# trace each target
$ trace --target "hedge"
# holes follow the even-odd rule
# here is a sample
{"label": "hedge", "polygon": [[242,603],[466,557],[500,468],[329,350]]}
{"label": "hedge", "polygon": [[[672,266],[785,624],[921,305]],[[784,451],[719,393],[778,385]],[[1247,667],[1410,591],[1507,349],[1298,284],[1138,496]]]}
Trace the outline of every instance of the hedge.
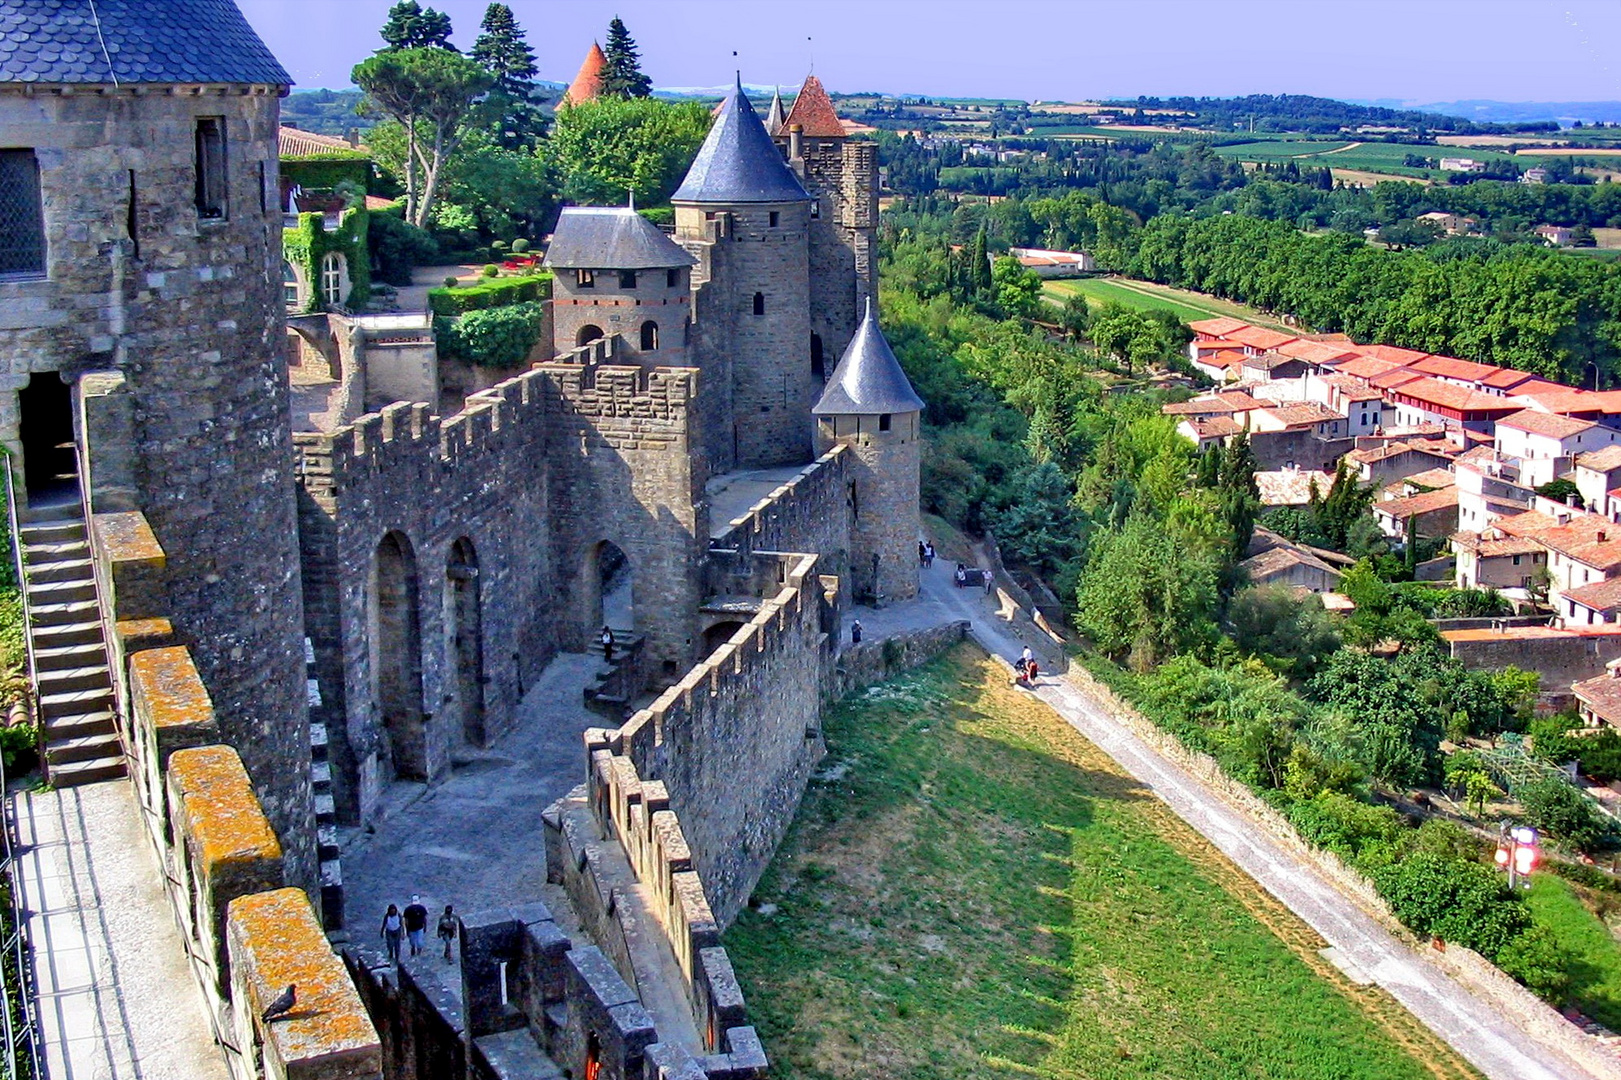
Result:
{"label": "hedge", "polygon": [[433,320],[441,353],[479,366],[497,368],[513,368],[521,365],[540,338],[545,320],[544,305],[537,301],[528,301],[485,310],[475,310],[459,318],[439,317]]}
{"label": "hedge", "polygon": [[551,274],[541,274],[516,278],[498,278],[452,289],[439,287],[430,290],[428,296],[430,308],[435,315],[446,316],[460,315],[473,311],[547,299],[551,297]]}

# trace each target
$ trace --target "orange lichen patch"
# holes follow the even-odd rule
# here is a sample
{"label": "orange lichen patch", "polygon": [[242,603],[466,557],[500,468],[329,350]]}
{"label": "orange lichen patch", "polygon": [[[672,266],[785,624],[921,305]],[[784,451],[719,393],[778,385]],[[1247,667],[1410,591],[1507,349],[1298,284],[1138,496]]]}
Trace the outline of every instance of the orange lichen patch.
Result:
{"label": "orange lichen patch", "polygon": [[157,648],[172,640],[174,632],[172,624],[168,618],[120,619],[115,625],[115,633],[124,651],[131,653],[150,648]]}
{"label": "orange lichen patch", "polygon": [[168,760],[169,783],[180,797],[183,819],[179,825],[192,841],[192,848],[210,874],[225,864],[280,859],[283,853],[277,837],[264,814],[237,752],[230,746],[217,745],[176,751]]}
{"label": "orange lichen patch", "polygon": [[228,907],[228,928],[232,966],[236,983],[248,993],[249,1012],[256,1017],[290,984],[296,986],[296,1004],[286,1017],[264,1026],[265,1045],[287,1064],[339,1056],[356,1058],[351,1070],[358,1075],[381,1069],[378,1035],[341,960],[333,952],[303,891],[292,887],[235,898]]}
{"label": "orange lichen patch", "polygon": [[145,516],[138,511],[96,514],[93,519],[94,527],[101,548],[113,563],[143,563],[159,569],[165,565],[166,555]]}
{"label": "orange lichen patch", "polygon": [[207,724],[215,720],[212,703],[187,649],[181,645],[137,652],[129,662],[133,696],[144,706],[144,711],[154,727]]}

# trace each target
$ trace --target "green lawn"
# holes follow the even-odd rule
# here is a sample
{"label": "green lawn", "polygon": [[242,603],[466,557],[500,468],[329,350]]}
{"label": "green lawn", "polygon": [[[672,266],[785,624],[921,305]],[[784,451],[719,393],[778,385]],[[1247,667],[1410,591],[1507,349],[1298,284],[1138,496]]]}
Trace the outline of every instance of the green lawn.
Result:
{"label": "green lawn", "polygon": [[1571,977],[1570,1003],[1589,1016],[1613,1030],[1621,1030],[1621,945],[1605,925],[1586,906],[1569,883],[1549,872],[1534,875],[1532,888],[1525,894],[1537,923],[1550,929],[1573,958],[1567,970]]}
{"label": "green lawn", "polygon": [[[1409,168],[1402,163],[1407,154],[1415,154],[1438,161],[1441,157],[1466,157],[1481,161],[1513,160],[1513,156],[1498,150],[1474,147],[1465,148],[1420,144],[1373,142],[1352,143],[1343,139],[1315,140],[1301,138],[1297,140],[1268,140],[1214,147],[1215,154],[1247,162],[1272,163],[1294,161],[1301,166],[1330,167],[1352,170],[1385,173],[1398,177],[1442,176],[1438,171]],[[1521,158],[1518,164],[1525,166],[1527,162]]]}
{"label": "green lawn", "polygon": [[1056,1080],[1445,1078],[1478,1075],[1380,990],[1354,986],[1316,953],[1324,942],[1039,701],[1009,686],[1003,672],[969,645],[918,672],[866,691],[834,710],[827,724],[830,755],[755,898],[724,938],[778,1077],[805,1080],[881,1077],[897,1080],[1040,1076]]}
{"label": "green lawn", "polygon": [[1045,282],[1044,292],[1059,305],[1068,297],[1077,294],[1086,296],[1090,305],[1095,308],[1108,301],[1116,301],[1136,308],[1169,310],[1188,323],[1220,316],[1232,316],[1264,327],[1283,328],[1275,318],[1263,315],[1251,308],[1204,294],[1126,278],[1087,278]]}

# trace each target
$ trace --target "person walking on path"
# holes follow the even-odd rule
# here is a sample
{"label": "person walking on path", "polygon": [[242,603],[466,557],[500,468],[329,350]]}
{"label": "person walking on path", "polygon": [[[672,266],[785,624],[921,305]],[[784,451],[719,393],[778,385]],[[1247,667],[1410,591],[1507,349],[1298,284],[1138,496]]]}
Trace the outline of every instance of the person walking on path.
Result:
{"label": "person walking on path", "polygon": [[423,948],[428,911],[420,902],[419,896],[413,894],[411,902],[404,910],[403,919],[411,956],[419,956]]}
{"label": "person walking on path", "polygon": [[600,642],[603,650],[605,661],[609,663],[613,662],[613,653],[615,642],[614,635],[610,627],[605,624],[602,629],[600,636]]}
{"label": "person walking on path", "polygon": [[401,942],[403,933],[403,921],[397,906],[391,903],[387,908],[381,926],[380,935],[384,938],[386,947],[391,963],[398,967],[400,959]]}
{"label": "person walking on path", "polygon": [[927,560],[927,548],[925,542],[919,539],[918,546],[919,566],[926,566]]}
{"label": "person walking on path", "polygon": [[930,542],[925,545],[924,565],[926,569],[932,569],[932,564],[935,557],[935,549],[933,544]]}
{"label": "person walking on path", "polygon": [[437,925],[437,935],[444,945],[444,958],[447,962],[452,959],[452,945],[457,933],[458,919],[454,916],[452,905],[446,905]]}
{"label": "person walking on path", "polygon": [[988,569],[982,571],[982,578],[985,596],[989,596],[993,593],[994,579],[992,572]]}
{"label": "person walking on path", "polygon": [[851,641],[852,645],[861,643],[863,629],[859,620],[853,620],[851,628]]}

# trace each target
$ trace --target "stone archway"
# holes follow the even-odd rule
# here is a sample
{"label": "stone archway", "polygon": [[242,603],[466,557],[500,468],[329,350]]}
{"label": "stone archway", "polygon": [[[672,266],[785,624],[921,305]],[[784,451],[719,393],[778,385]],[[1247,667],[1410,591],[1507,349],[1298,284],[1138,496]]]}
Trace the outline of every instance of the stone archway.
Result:
{"label": "stone archway", "polygon": [[585,324],[578,329],[576,336],[576,346],[583,346],[604,336],[602,329],[594,324]]}
{"label": "stone archway", "polygon": [[602,540],[590,549],[583,570],[582,593],[584,600],[583,618],[588,642],[595,643],[602,627],[608,625],[619,637],[633,634],[636,629],[634,568],[621,547],[610,540]]}
{"label": "stone archway", "polygon": [[746,623],[739,620],[727,620],[716,623],[704,631],[703,648],[705,657],[713,654],[719,647],[729,641]]}
{"label": "stone archway", "polygon": [[476,550],[470,538],[462,537],[453,544],[446,564],[446,650],[450,676],[452,719],[466,744],[482,747],[487,744],[484,659],[480,575]]}
{"label": "stone archway", "polygon": [[77,494],[77,467],[74,440],[72,387],[55,372],[35,372],[17,395],[24,483],[28,504],[36,505],[68,499]]}
{"label": "stone archway", "polygon": [[395,776],[400,779],[428,780],[426,722],[423,705],[418,568],[411,543],[404,534],[393,530],[385,535],[377,548],[372,601],[372,669],[375,699],[387,737]]}

